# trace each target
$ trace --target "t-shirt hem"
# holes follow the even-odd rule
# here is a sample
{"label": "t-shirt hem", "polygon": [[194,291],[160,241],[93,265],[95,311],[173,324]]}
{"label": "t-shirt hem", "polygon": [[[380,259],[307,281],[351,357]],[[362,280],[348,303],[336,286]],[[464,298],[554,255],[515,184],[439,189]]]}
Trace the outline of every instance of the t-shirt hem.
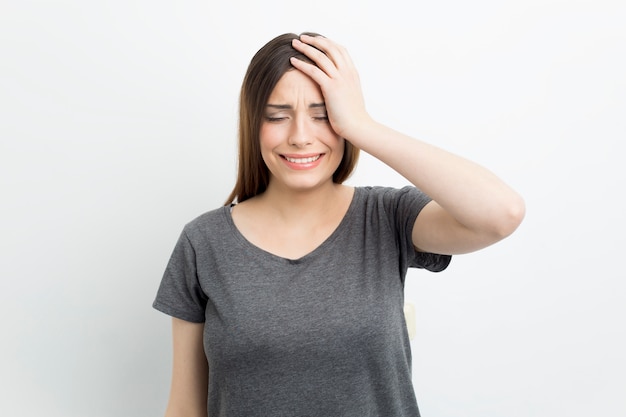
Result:
{"label": "t-shirt hem", "polygon": [[200,316],[187,313],[189,312],[182,311],[166,304],[155,301],[152,306],[154,309],[170,316],[194,323],[202,323],[206,321],[204,315]]}
{"label": "t-shirt hem", "polygon": [[452,259],[452,255],[439,254],[427,252],[417,252],[416,250],[415,261],[410,267],[417,268],[422,268],[435,273],[444,271],[450,264]]}

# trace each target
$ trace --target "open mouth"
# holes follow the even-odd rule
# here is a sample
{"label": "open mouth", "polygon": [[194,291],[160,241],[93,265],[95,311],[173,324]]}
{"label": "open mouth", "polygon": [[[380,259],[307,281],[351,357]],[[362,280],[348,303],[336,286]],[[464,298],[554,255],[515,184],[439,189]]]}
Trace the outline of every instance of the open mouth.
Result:
{"label": "open mouth", "polygon": [[300,164],[305,164],[314,162],[318,160],[324,154],[320,154],[316,155],[307,157],[291,157],[283,155],[281,155],[284,159],[291,163]]}

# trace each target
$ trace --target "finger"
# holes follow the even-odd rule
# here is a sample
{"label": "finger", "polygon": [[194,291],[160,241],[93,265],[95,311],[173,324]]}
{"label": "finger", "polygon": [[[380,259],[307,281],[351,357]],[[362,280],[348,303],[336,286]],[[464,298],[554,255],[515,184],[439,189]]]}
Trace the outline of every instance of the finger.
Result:
{"label": "finger", "polygon": [[292,42],[292,46],[297,50],[305,55],[309,58],[323,71],[329,76],[334,76],[337,70],[337,66],[328,55],[319,49],[303,42],[298,39],[294,39]]}
{"label": "finger", "polygon": [[295,57],[291,57],[290,60],[291,63],[295,68],[311,78],[315,82],[322,87],[329,78],[327,74],[321,69],[317,66],[301,60]]}
{"label": "finger", "polygon": [[350,64],[351,60],[347,51],[344,47],[329,39],[322,36],[301,35],[300,40],[304,43],[313,47],[321,51],[334,63],[336,67],[340,69]]}

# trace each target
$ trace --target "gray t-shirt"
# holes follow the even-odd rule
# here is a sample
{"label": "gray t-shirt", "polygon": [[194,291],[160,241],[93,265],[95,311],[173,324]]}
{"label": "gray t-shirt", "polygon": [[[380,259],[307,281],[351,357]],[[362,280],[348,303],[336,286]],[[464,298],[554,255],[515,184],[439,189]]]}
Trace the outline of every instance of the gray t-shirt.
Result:
{"label": "gray t-shirt", "polygon": [[279,257],[254,246],[235,227],[228,207],[222,207],[200,216],[185,226],[165,271],[153,307],[167,314],[191,322],[204,322],[204,347],[209,366],[208,416],[253,417],[419,416],[411,378],[411,352],[403,311],[405,278],[408,266],[437,272],[447,268],[451,256],[415,252],[411,237],[412,227],[419,212],[430,199],[416,188],[357,187],[347,213],[335,231],[312,252],[296,260]]}

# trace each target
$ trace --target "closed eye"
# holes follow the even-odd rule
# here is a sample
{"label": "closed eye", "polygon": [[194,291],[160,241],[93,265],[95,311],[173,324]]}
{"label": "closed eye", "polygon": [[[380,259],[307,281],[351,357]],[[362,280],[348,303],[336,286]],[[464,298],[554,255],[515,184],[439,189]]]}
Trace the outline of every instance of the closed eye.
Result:
{"label": "closed eye", "polygon": [[287,117],[279,117],[267,116],[265,117],[266,121],[271,122],[279,122],[287,119]]}

